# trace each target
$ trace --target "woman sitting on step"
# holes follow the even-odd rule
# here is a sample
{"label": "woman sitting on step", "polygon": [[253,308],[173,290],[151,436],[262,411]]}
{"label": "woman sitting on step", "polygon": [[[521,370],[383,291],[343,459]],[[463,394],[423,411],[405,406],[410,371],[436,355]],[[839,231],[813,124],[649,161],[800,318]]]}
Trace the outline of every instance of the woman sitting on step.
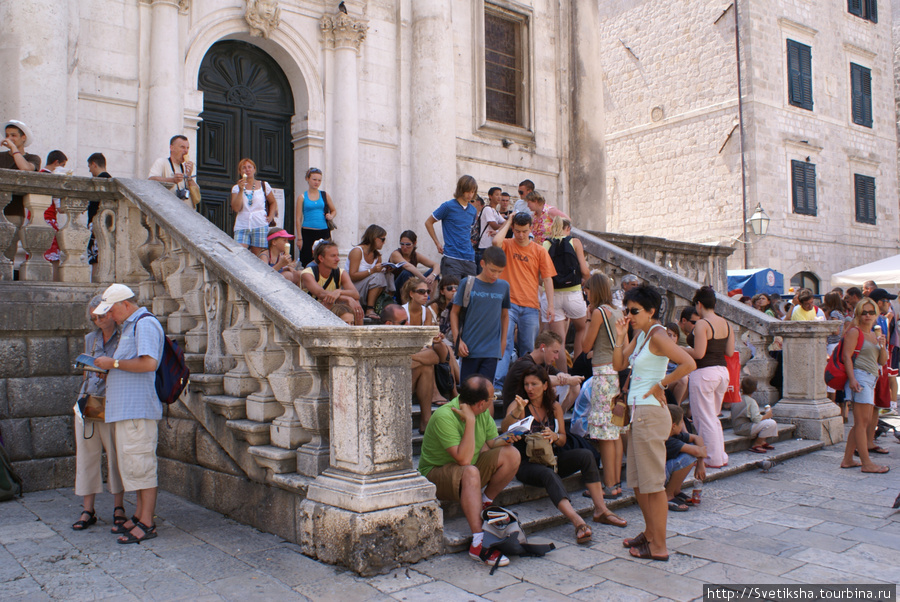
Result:
{"label": "woman sitting on step", "polygon": [[[552,501],[575,527],[576,542],[580,544],[589,543],[592,537],[592,530],[572,505],[562,478],[580,471],[594,504],[593,522],[625,528],[628,523],[608,509],[603,498],[603,488],[598,467],[593,454],[587,449],[562,450],[566,440],[562,407],[556,400],[555,388],[551,387],[547,371],[541,366],[533,366],[524,373],[523,384],[528,400],[516,395],[515,402],[510,404],[500,430],[505,433],[512,424],[528,416],[533,416],[530,434],[515,444],[521,455],[521,462],[516,478],[525,484],[545,488]],[[552,448],[553,459],[538,452],[546,450],[547,443]],[[544,440],[542,446],[527,442],[528,438]],[[529,446],[533,449],[529,456]]]}

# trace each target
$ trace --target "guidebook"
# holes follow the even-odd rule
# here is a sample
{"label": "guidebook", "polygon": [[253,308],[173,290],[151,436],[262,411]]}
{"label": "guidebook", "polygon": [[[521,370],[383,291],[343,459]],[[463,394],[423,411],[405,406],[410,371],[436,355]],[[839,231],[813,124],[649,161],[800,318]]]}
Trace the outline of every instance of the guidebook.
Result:
{"label": "guidebook", "polygon": [[95,372],[107,375],[108,371],[97,367],[94,362],[95,357],[85,354],[81,354],[76,359],[75,370],[81,370]]}
{"label": "guidebook", "polygon": [[533,416],[528,416],[510,425],[506,432],[498,436],[497,439],[508,440],[509,437],[514,435],[517,436],[526,434],[530,432],[532,423],[534,419]]}

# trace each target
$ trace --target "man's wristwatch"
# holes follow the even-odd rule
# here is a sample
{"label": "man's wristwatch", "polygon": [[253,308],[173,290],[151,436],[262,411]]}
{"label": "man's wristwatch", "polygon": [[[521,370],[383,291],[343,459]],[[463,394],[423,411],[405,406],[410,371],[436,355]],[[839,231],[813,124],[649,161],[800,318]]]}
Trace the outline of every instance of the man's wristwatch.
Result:
{"label": "man's wristwatch", "polygon": [[116,369],[120,368],[119,367],[119,361],[117,358],[114,362],[113,367]]}

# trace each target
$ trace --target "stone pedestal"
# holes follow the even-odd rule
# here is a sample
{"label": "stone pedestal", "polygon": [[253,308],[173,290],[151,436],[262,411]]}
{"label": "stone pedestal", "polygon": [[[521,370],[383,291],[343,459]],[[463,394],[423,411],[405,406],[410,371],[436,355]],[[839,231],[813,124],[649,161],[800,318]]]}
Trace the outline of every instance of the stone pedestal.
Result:
{"label": "stone pedestal", "polygon": [[826,347],[826,336],[837,331],[839,322],[785,322],[774,325],[772,334],[783,336],[783,397],[773,408],[774,418],[779,422],[786,422],[796,425],[795,437],[824,441],[830,444],[844,440],[843,423],[838,406],[827,399],[823,373],[827,358]]}
{"label": "stone pedestal", "polygon": [[322,328],[303,329],[303,345],[310,353],[329,357],[331,393],[330,440],[330,466],[311,483],[298,515],[301,545],[304,553],[330,563],[344,565],[363,575],[378,573],[404,562],[414,562],[440,552],[442,548],[442,514],[435,498],[434,486],[412,468],[410,355],[421,348],[437,331],[433,328],[407,327],[360,327],[338,331]]}

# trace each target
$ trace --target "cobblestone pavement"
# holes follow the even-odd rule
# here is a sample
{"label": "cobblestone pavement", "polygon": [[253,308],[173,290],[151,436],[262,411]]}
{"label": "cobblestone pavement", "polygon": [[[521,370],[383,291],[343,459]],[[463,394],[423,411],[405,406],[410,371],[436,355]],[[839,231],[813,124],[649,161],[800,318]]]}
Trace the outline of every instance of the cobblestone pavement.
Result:
{"label": "cobblestone pavement", "polygon": [[900,445],[892,438],[881,442],[892,454],[877,458],[893,468],[887,475],[864,475],[857,470],[840,470],[843,444],[784,462],[767,473],[753,471],[706,485],[701,508],[670,515],[669,563],[630,559],[621,545],[622,536],[635,536],[644,526],[636,505],[618,512],[631,523],[625,530],[595,524],[592,546],[576,546],[572,526],[559,527],[540,533],[559,547],[544,558],[513,558],[509,566],[490,576],[486,567],[476,565],[465,553],[438,557],[373,578],[362,578],[302,556],[297,546],[162,492],[158,506],[159,537],[140,545],[118,546],[109,531],[113,501],[109,495],[98,496],[99,523],[83,533],[70,530],[81,506],[70,489],[27,494],[22,500],[0,504],[0,595],[1,599],[234,600],[437,600],[444,602],[455,600],[692,600],[701,596],[703,583],[899,583],[900,513],[891,509],[900,481]]}

